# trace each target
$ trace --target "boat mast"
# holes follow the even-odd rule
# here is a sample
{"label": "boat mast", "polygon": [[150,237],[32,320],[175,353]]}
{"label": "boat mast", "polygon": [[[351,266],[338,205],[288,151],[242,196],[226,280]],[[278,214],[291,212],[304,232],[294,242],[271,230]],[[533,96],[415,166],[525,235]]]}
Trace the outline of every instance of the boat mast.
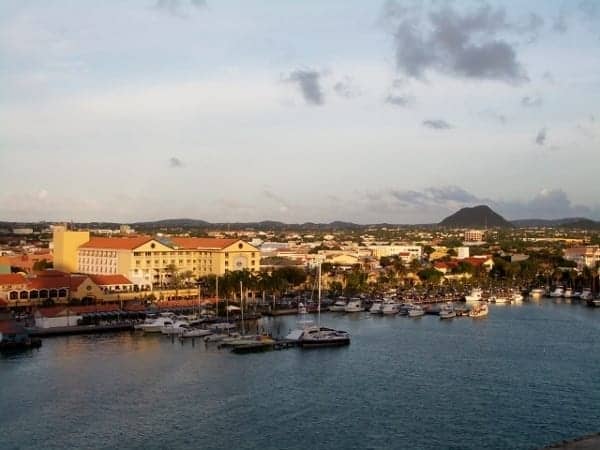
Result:
{"label": "boat mast", "polygon": [[216,278],[216,282],[215,303],[216,316],[218,317],[219,300],[218,285],[219,276],[217,274]]}
{"label": "boat mast", "polygon": [[318,328],[320,331],[320,326],[321,306],[321,262],[319,262],[317,267],[318,277],[318,324]]}
{"label": "boat mast", "polygon": [[244,313],[243,296],[243,287],[241,279],[240,281],[240,299],[241,313],[242,331],[242,335],[245,335]]}

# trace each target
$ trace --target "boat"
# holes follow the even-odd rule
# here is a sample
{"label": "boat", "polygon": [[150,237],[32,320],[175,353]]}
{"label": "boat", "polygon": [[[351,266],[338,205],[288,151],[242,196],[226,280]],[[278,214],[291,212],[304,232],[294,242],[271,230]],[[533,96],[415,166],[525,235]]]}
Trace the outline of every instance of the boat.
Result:
{"label": "boat", "polygon": [[345,306],[344,312],[348,313],[361,312],[365,310],[365,309],[362,304],[362,300],[359,298],[352,298]]}
{"label": "boat", "polygon": [[523,299],[524,299],[523,295],[519,292],[517,291],[513,291],[510,297],[510,301],[513,303],[517,304],[522,303]]}
{"label": "boat", "polygon": [[334,303],[334,304],[329,307],[329,311],[334,312],[344,312],[347,304],[346,298],[342,297],[338,298]]}
{"label": "boat", "polygon": [[146,333],[160,333],[165,326],[173,326],[173,320],[171,316],[162,315],[158,317],[153,319],[147,319],[141,324],[135,325],[134,329],[142,331]]}
{"label": "boat", "polygon": [[456,313],[454,310],[453,304],[449,302],[447,303],[441,307],[439,314],[440,319],[449,319],[454,318],[456,317]]}
{"label": "boat", "polygon": [[409,312],[409,311],[414,305],[410,303],[403,303],[399,308],[399,315],[403,316],[407,316]]}
{"label": "boat", "polygon": [[182,331],[179,336],[181,338],[186,338],[205,337],[213,334],[210,330],[198,328],[189,327],[185,327]]}
{"label": "boat", "polygon": [[307,309],[305,305],[301,302],[298,305],[298,314],[307,314]]}
{"label": "boat", "polygon": [[483,296],[483,290],[480,288],[473,288],[470,293],[470,294],[465,296],[465,298],[466,302],[470,303],[477,302],[481,301]]}
{"label": "boat", "polygon": [[398,304],[394,301],[390,299],[386,299],[383,304],[382,313],[385,315],[394,315],[399,313],[400,308]]}
{"label": "boat", "polygon": [[225,334],[221,333],[211,334],[204,337],[204,341],[207,342],[220,342],[224,340],[229,338],[232,339],[236,339],[240,337],[240,333],[234,332],[236,333]]}
{"label": "boat", "polygon": [[185,330],[190,327],[189,322],[181,320],[177,320],[169,324],[165,324],[161,330],[161,333],[167,335],[178,335],[182,334]]}
{"label": "boat", "polygon": [[302,348],[308,348],[325,347],[350,345],[350,335],[348,332],[320,326],[320,320],[321,316],[320,312],[321,308],[321,267],[320,263],[317,267],[318,277],[318,305],[317,326],[306,326],[298,336],[297,341]]}
{"label": "boat", "polygon": [[511,302],[511,299],[507,296],[502,295],[498,295],[498,296],[495,295],[490,297],[490,301],[497,304],[507,304]]}
{"label": "boat", "polygon": [[584,288],[581,293],[580,295],[580,299],[584,301],[593,300],[593,295],[591,289],[587,288]]}
{"label": "boat", "polygon": [[567,288],[564,290],[563,297],[566,298],[572,298],[574,297],[574,293],[572,288]]}
{"label": "boat", "polygon": [[408,311],[408,316],[412,318],[414,318],[421,317],[425,315],[425,310],[419,305],[413,305]]}
{"label": "boat", "polygon": [[474,318],[480,318],[487,317],[489,310],[488,305],[485,303],[478,303],[472,307],[469,313],[469,317]]}
{"label": "boat", "polygon": [[537,299],[542,297],[546,294],[546,290],[543,288],[535,288],[531,290],[529,294],[532,298]]}
{"label": "boat", "polygon": [[374,300],[371,307],[370,306],[369,313],[372,314],[379,315],[383,313],[383,301],[381,300]]}
{"label": "boat", "polygon": [[550,297],[554,297],[555,298],[559,297],[563,297],[564,293],[565,292],[563,287],[561,286],[557,286],[554,291],[553,290],[550,294]]}

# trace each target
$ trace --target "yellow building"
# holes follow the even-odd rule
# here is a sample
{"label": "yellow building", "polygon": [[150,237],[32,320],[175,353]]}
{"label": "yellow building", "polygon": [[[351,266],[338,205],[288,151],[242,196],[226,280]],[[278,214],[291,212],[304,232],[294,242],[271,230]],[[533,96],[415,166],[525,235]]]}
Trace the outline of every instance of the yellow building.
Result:
{"label": "yellow building", "polygon": [[66,226],[62,225],[53,226],[53,267],[58,270],[70,273],[78,270],[78,264],[77,251],[79,247],[90,240],[90,233],[87,231],[69,231]]}
{"label": "yellow building", "polygon": [[180,274],[187,274],[191,279],[211,274],[222,275],[227,271],[242,270],[258,271],[260,267],[260,251],[255,247],[239,239],[187,238],[188,237],[156,238],[150,236],[114,237],[92,237],[76,249],[77,271],[81,273],[104,275],[119,274],[123,275],[139,286],[149,285],[158,286],[167,284],[174,271]]}

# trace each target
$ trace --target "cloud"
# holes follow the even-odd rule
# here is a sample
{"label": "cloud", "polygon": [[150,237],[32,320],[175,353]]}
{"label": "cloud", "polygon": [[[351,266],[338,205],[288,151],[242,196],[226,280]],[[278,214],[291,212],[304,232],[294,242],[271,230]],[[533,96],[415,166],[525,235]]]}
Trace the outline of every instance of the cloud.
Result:
{"label": "cloud", "polygon": [[410,95],[393,94],[389,94],[385,99],[385,103],[387,103],[396,106],[405,107],[409,106],[414,103],[414,97]]}
{"label": "cloud", "polygon": [[562,189],[542,189],[530,199],[522,201],[509,201],[501,199],[493,199],[477,196],[458,186],[442,186],[440,187],[428,187],[421,190],[406,190],[390,189],[377,192],[366,192],[363,197],[364,207],[376,215],[393,213],[397,217],[407,216],[419,217],[422,223],[439,221],[444,217],[455,212],[461,208],[484,204],[488,205],[497,212],[510,220],[530,218],[551,219],[583,216],[593,218],[600,218],[600,208],[574,204]]}
{"label": "cloud", "polygon": [[520,102],[522,106],[527,107],[537,107],[541,106],[543,102],[542,98],[538,95],[534,96],[528,96],[522,97],[521,102]]}
{"label": "cloud", "polygon": [[271,200],[278,204],[279,206],[278,205],[279,212],[284,213],[289,211],[290,210],[290,206],[288,202],[282,197],[279,195],[274,193],[268,189],[264,189],[263,192],[263,196],[270,200]]}
{"label": "cloud", "polygon": [[176,157],[171,157],[169,160],[169,167],[172,168],[180,168],[184,166],[184,164],[182,160],[180,158]]}
{"label": "cloud", "polygon": [[424,13],[417,8],[412,8],[393,3],[387,3],[385,9],[388,21],[394,24],[393,29],[397,70],[412,78],[425,79],[427,71],[434,70],[441,73],[467,78],[497,80],[515,84],[529,80],[525,70],[519,61],[514,46],[497,36],[501,32],[508,32],[514,34],[535,33],[544,22],[538,15],[530,14],[523,26],[508,23],[504,9],[484,5],[471,12],[459,13],[450,5]]}
{"label": "cloud", "polygon": [[183,0],[157,0],[155,6],[157,10],[165,12],[177,17],[187,17],[185,12],[189,5],[190,7],[198,9],[204,8],[208,5],[205,0],[190,0],[187,2]]}
{"label": "cloud", "polygon": [[540,129],[536,136],[535,141],[536,144],[541,146],[545,145],[547,137],[547,133],[546,128],[541,128],[543,129]]}
{"label": "cloud", "polygon": [[324,102],[324,96],[320,84],[320,73],[314,70],[300,70],[300,69],[292,72],[286,80],[297,84],[301,91],[306,103],[313,105],[322,105]]}
{"label": "cloud", "polygon": [[430,120],[425,120],[422,122],[423,126],[433,129],[438,130],[443,130],[452,128],[453,127],[449,123],[444,120],[438,119],[428,119]]}
{"label": "cloud", "polygon": [[344,79],[337,82],[333,87],[335,92],[340,96],[344,98],[349,99],[354,98],[361,95],[361,91],[354,83],[353,79],[349,77],[344,77]]}
{"label": "cloud", "polygon": [[490,109],[487,109],[480,112],[481,116],[503,124],[503,125],[507,123],[508,120],[506,116],[494,110]]}

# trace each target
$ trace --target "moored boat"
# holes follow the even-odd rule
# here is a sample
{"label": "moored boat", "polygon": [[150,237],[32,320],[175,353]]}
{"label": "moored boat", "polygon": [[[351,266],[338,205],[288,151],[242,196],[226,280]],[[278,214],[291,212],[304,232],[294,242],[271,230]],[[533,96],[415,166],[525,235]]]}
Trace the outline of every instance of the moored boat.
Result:
{"label": "moored boat", "polygon": [[334,304],[329,307],[329,311],[334,312],[344,312],[346,307],[347,302],[346,298],[342,297],[339,297],[334,303]]}
{"label": "moored boat", "polygon": [[383,304],[382,314],[387,315],[393,315],[398,314],[399,310],[399,305],[394,301],[390,299],[386,299]]}
{"label": "moored boat", "polygon": [[488,305],[485,303],[478,303],[472,307],[469,313],[469,317],[474,318],[480,318],[487,317],[489,310]]}
{"label": "moored boat", "polygon": [[416,318],[421,317],[425,315],[425,310],[419,305],[413,305],[408,311],[408,316],[412,318]]}
{"label": "moored boat", "polygon": [[352,298],[345,306],[344,312],[348,313],[361,312],[365,310],[365,309],[362,304],[362,300],[359,298]]}
{"label": "moored boat", "polygon": [[441,307],[439,314],[440,319],[450,319],[456,317],[456,313],[452,304],[453,303],[447,303]]}

